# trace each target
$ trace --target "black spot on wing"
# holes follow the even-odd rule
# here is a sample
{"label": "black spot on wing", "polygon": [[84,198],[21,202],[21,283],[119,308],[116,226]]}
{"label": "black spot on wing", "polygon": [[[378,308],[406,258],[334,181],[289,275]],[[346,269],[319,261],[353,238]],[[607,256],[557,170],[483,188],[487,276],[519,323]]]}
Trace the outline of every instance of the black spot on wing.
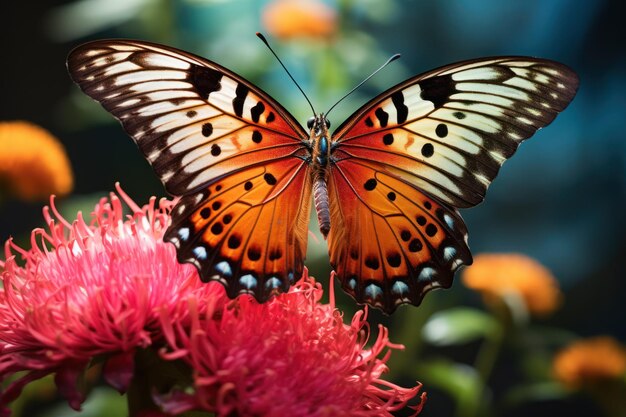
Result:
{"label": "black spot on wing", "polygon": [[458,92],[456,89],[456,84],[452,79],[452,75],[441,75],[425,79],[420,81],[419,84],[421,90],[420,97],[421,99],[429,101],[433,103],[436,109],[440,108],[450,100],[450,96]]}
{"label": "black spot on wing", "polygon": [[253,122],[257,123],[259,120],[260,116],[265,110],[265,106],[260,100],[255,106],[251,108],[251,115]]}
{"label": "black spot on wing", "polygon": [[371,256],[367,256],[364,263],[366,267],[370,268],[368,269],[376,270],[380,267],[380,263],[378,258],[374,256],[370,255]]}
{"label": "black spot on wing", "polygon": [[211,227],[211,233],[215,234],[213,235],[218,235],[222,233],[223,229],[223,227],[221,223],[219,222],[215,222]]}
{"label": "black spot on wing", "polygon": [[192,64],[188,77],[190,84],[192,84],[196,91],[203,99],[207,100],[210,94],[221,89],[221,81],[223,74],[216,70],[206,67]]}
{"label": "black spot on wing", "polygon": [[211,123],[207,122],[202,125],[202,129],[201,132],[204,137],[210,137],[213,131],[213,127]]}
{"label": "black spot on wing", "polygon": [[228,239],[228,240],[227,244],[230,249],[237,249],[241,244],[241,238],[240,236],[236,234],[232,234]]}
{"label": "black spot on wing", "polygon": [[386,127],[388,123],[388,119],[389,117],[388,113],[381,108],[377,108],[375,112],[375,115],[379,121],[381,127]]}
{"label": "black spot on wing", "polygon": [[276,178],[270,173],[265,173],[264,175],[264,179],[268,185],[275,185],[277,182]]}
{"label": "black spot on wing", "polygon": [[408,115],[408,107],[404,103],[404,97],[402,91],[398,91],[391,96],[392,102],[396,109],[397,119],[397,123],[400,124],[404,123],[407,119]]}
{"label": "black spot on wing", "polygon": [[423,246],[422,242],[418,239],[415,238],[409,243],[408,248],[410,252],[414,253],[418,252],[422,250]]}
{"label": "black spot on wing", "polygon": [[368,179],[364,184],[364,188],[368,191],[371,191],[375,189],[377,185],[377,181],[375,179],[371,178],[372,179]]}
{"label": "black spot on wing", "polygon": [[448,134],[448,128],[446,124],[442,123],[440,123],[436,128],[435,132],[437,136],[441,138],[445,138]]}
{"label": "black spot on wing", "polygon": [[392,267],[399,267],[401,264],[401,257],[399,253],[398,252],[394,252],[392,253],[387,255],[386,259],[387,259],[388,264]]}
{"label": "black spot on wing", "polygon": [[233,100],[233,110],[235,114],[239,117],[241,117],[243,113],[243,107],[247,96],[249,92],[249,88],[245,85],[241,83],[239,83],[236,88],[236,92],[235,97]]}
{"label": "black spot on wing", "polygon": [[255,246],[250,246],[252,247],[248,248],[247,255],[250,260],[254,261],[258,261],[261,257],[261,250],[260,248]]}
{"label": "black spot on wing", "polygon": [[424,157],[431,157],[434,153],[434,148],[432,144],[428,143],[427,143],[423,145],[421,149],[421,152]]}

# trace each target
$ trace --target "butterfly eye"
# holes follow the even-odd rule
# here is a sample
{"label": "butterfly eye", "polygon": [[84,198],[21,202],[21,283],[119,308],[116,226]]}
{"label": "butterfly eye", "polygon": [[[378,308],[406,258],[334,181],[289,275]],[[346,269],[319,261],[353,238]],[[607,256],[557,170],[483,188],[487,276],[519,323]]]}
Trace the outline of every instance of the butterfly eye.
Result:
{"label": "butterfly eye", "polygon": [[307,127],[310,129],[312,129],[314,125],[315,121],[315,117],[310,117],[307,121]]}
{"label": "butterfly eye", "polygon": [[329,120],[327,119],[325,119],[325,124],[327,129],[330,128],[331,124]]}

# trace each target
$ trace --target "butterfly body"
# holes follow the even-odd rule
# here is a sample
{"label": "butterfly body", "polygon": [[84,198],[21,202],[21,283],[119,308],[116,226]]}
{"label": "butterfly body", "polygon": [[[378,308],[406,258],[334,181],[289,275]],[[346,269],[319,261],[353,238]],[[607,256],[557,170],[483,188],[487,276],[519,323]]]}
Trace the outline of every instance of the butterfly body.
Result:
{"label": "butterfly body", "polygon": [[331,221],[330,216],[329,200],[327,184],[329,176],[329,165],[332,159],[328,128],[330,124],[323,114],[310,118],[307,124],[310,129],[310,141],[311,157],[309,158],[313,185],[313,191],[314,203],[317,214],[319,227],[322,235],[326,238],[330,230]]}
{"label": "butterfly body", "polygon": [[327,238],[331,264],[344,290],[361,303],[366,303],[390,313],[403,303],[418,305],[428,290],[450,286],[456,269],[472,262],[466,227],[457,210],[479,204],[503,162],[515,152],[519,144],[555,118],[573,98],[579,81],[568,67],[550,60],[524,57],[496,57],[459,62],[415,76],[387,90],[362,107],[330,134],[328,118],[322,113],[308,120],[306,131],[279,103],[247,80],[213,62],[173,48],[141,41],[110,40],[92,42],[74,49],[67,60],[70,74],[83,90],[98,101],[119,120],[151,164],[169,193],[180,196],[164,239],[175,244],[179,261],[195,264],[203,281],[217,280],[224,284],[230,297],[250,293],[261,302],[287,289],[303,271],[311,200],[313,199],[321,232]]}

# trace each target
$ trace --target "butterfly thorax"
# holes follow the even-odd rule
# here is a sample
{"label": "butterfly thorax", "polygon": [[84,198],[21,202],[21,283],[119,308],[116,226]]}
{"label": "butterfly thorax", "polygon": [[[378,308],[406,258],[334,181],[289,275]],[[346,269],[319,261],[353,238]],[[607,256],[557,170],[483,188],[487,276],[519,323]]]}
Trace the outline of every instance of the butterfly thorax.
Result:
{"label": "butterfly thorax", "polygon": [[313,184],[314,203],[317,213],[320,230],[324,237],[328,235],[330,228],[330,215],[327,186],[327,182],[329,174],[330,150],[331,150],[328,129],[330,125],[323,112],[315,117],[310,119],[307,124],[310,129],[310,141],[311,157],[310,161]]}

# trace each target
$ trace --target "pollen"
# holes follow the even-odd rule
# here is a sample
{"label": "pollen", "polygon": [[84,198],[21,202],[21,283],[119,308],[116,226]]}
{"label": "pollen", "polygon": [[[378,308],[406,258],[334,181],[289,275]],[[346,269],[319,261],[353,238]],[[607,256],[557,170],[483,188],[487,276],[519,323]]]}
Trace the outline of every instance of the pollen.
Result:
{"label": "pollen", "polygon": [[553,312],[560,304],[562,296],[556,280],[549,270],[534,259],[521,254],[483,254],[475,257],[473,265],[466,269],[463,276],[464,285],[482,294],[486,303],[498,302],[508,295],[518,296],[524,303],[529,313],[540,316]]}
{"label": "pollen", "polygon": [[31,201],[46,199],[52,194],[62,196],[70,193],[73,187],[73,175],[70,163],[62,144],[54,136],[44,129],[31,123],[22,121],[11,121],[9,122],[0,122],[0,190],[8,190],[10,194],[22,200]]}

